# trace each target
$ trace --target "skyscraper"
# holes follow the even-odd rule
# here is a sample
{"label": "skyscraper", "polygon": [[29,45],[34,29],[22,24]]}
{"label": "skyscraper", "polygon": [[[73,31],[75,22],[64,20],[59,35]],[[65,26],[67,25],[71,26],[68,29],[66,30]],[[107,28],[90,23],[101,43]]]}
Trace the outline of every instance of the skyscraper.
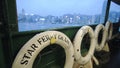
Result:
{"label": "skyscraper", "polygon": [[25,11],[22,7],[22,15],[25,15]]}

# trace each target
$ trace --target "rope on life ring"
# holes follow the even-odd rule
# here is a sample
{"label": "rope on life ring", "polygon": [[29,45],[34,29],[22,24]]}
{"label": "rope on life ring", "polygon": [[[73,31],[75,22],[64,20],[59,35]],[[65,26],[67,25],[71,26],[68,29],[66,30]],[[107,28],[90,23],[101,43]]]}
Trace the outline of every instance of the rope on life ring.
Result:
{"label": "rope on life ring", "polygon": [[65,51],[66,55],[66,59],[64,68],[72,68],[74,60],[73,54],[74,56],[74,51],[73,46],[69,38],[64,34],[60,32],[56,31],[47,31],[36,35],[25,44],[20,50],[15,59],[13,63],[12,68],[32,68],[34,62],[36,57],[37,57],[37,56],[43,49],[51,44],[57,44],[63,47]]}
{"label": "rope on life ring", "polygon": [[113,28],[113,24],[111,22],[107,21],[105,25],[106,30],[107,34],[107,38],[108,36],[107,40],[110,40],[112,37]]}
{"label": "rope on life ring", "polygon": [[98,59],[94,56],[93,55],[92,59],[97,66],[99,65],[99,63]]}
{"label": "rope on life ring", "polygon": [[[107,35],[106,30],[104,26],[105,25],[100,24],[98,25],[97,25],[95,29],[95,33],[96,45],[96,51],[101,51],[104,46],[106,42]],[[102,30],[103,30],[102,38],[101,43],[98,43],[98,37],[101,29]]]}
{"label": "rope on life ring", "polygon": [[[80,28],[77,33],[75,37],[73,42],[75,55],[75,59],[77,63],[84,65],[85,64],[89,61],[90,61],[94,53],[96,43],[95,42],[94,33],[93,29],[89,26],[84,26]],[[87,34],[88,33],[89,34],[91,39],[90,43],[90,47],[87,55],[83,57],[81,54],[81,46],[82,40],[86,33]]]}

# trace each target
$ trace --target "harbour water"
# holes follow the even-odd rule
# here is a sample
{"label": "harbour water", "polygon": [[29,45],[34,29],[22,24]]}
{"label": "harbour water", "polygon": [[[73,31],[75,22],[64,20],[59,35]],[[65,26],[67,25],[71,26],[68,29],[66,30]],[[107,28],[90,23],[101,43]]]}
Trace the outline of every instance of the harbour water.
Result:
{"label": "harbour water", "polygon": [[45,30],[51,29],[62,28],[71,27],[82,26],[86,24],[55,24],[49,23],[45,24],[37,23],[24,23],[20,22],[22,23],[18,23],[18,27],[19,31],[25,31],[38,30],[42,30],[47,29]]}

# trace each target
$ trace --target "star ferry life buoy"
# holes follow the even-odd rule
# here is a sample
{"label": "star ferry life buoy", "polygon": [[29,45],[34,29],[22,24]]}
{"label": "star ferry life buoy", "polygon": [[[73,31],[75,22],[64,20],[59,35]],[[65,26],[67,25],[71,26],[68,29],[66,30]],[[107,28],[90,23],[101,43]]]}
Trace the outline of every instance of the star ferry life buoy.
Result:
{"label": "star ferry life buoy", "polygon": [[107,38],[108,36],[107,40],[110,40],[112,36],[113,28],[113,24],[111,22],[107,21],[105,25],[106,30],[107,34]]}
{"label": "star ferry life buoy", "polygon": [[40,52],[42,50],[46,47],[50,45],[50,44],[54,44],[55,43],[63,47],[65,51],[66,55],[66,59],[65,63],[64,68],[72,68],[74,60],[74,56],[73,58],[74,52],[73,46],[72,44],[68,37],[64,34],[60,32],[56,31],[47,31],[36,35],[25,44],[21,49],[17,55],[13,63],[12,68],[32,68],[34,61],[37,56]]}
{"label": "star ferry life buoy", "polygon": [[[101,51],[104,46],[105,45],[107,36],[105,27],[103,26],[105,25],[100,24],[98,25],[97,25],[95,29],[95,33],[96,45],[96,51]],[[103,29],[102,39],[100,43],[98,43],[98,37],[101,29],[102,31]]]}
{"label": "star ferry life buoy", "polygon": [[[96,43],[95,42],[94,33],[93,29],[89,26],[84,26],[80,28],[77,33],[75,37],[73,42],[74,50],[75,54],[74,52],[75,56],[75,59],[77,63],[85,65],[83,64],[85,64],[89,61],[90,61],[94,53]],[[81,46],[82,40],[85,35],[86,34],[88,33],[91,39],[90,43],[90,47],[87,55],[83,57],[81,54]]]}

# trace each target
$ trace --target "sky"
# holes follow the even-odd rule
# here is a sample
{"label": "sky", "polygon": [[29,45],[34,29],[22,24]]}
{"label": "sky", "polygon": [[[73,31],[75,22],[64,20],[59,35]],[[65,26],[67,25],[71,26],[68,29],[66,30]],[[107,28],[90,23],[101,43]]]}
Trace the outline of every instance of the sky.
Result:
{"label": "sky", "polygon": [[105,0],[17,0],[17,9],[18,13],[21,13],[23,8],[25,11],[25,13],[32,14],[37,14],[43,16],[52,15],[56,16],[60,16],[64,14],[83,14],[90,15],[101,14],[102,12],[102,10],[103,4]]}

